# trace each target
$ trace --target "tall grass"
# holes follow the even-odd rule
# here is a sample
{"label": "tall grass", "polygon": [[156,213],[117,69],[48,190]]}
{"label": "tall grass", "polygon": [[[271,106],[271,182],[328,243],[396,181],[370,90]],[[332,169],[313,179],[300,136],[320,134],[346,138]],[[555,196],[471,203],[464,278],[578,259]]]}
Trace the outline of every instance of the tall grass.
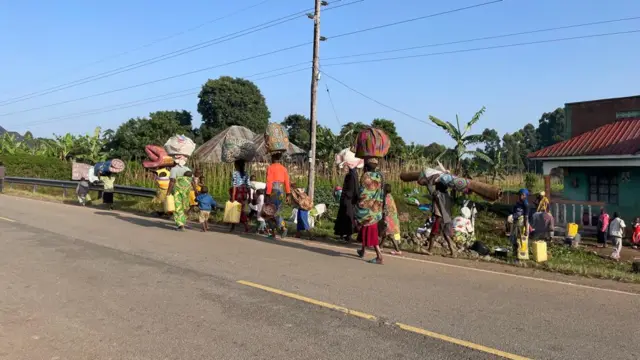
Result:
{"label": "tall grass", "polygon": [[[192,169],[198,169],[202,170],[206,185],[209,189],[210,193],[216,196],[226,196],[231,185],[231,180],[233,169],[233,164],[221,163],[194,163],[190,164]],[[400,173],[404,171],[416,171],[422,169],[424,164],[417,162],[383,161],[380,166],[386,182],[392,185],[393,191],[397,196],[409,192],[418,187],[416,183],[406,183],[400,180]],[[118,183],[124,185],[151,187],[155,187],[154,174],[144,169],[140,163],[130,162],[123,173],[119,175]],[[320,163],[316,168],[316,187],[326,189],[341,186],[344,178],[344,173],[331,163]],[[306,187],[308,183],[308,174],[309,164],[305,162],[286,164],[292,183],[299,187]],[[516,190],[524,186],[526,174],[512,174],[496,181],[495,185],[501,187],[505,190]],[[257,181],[265,181],[267,164],[263,163],[250,163],[247,168],[249,174],[255,176]],[[543,176],[536,174],[528,174],[529,181],[533,176],[535,185],[532,191],[538,191],[544,188]],[[556,192],[562,189],[562,179],[552,178],[552,187]],[[491,184],[493,180],[488,176],[479,176],[474,179]]]}

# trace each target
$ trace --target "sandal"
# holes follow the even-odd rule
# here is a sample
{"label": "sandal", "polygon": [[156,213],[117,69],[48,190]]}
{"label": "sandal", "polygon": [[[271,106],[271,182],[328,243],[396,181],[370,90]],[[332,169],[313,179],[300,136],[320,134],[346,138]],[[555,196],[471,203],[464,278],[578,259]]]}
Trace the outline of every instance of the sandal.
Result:
{"label": "sandal", "polygon": [[383,263],[383,262],[382,258],[374,258],[366,262],[373,264],[377,264],[382,265]]}
{"label": "sandal", "polygon": [[363,258],[365,254],[365,251],[361,249],[357,250],[357,253],[360,258]]}
{"label": "sandal", "polygon": [[402,255],[402,252],[400,251],[391,251],[390,254],[393,255]]}

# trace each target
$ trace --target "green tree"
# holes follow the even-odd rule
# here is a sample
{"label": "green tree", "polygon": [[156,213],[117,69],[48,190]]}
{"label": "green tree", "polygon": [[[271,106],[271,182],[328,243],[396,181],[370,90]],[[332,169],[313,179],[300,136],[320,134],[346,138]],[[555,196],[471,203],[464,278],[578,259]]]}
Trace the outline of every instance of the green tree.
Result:
{"label": "green tree", "polygon": [[[284,119],[281,124],[285,127],[289,134],[289,138],[290,142],[306,150],[310,150],[310,120],[303,115],[297,114],[291,114]],[[316,133],[316,139],[318,136]]]}
{"label": "green tree", "polygon": [[359,132],[367,127],[367,125],[361,122],[350,122],[343,125],[342,126],[339,134],[338,139],[341,145],[341,150],[347,147],[351,147],[355,145],[355,141],[357,136]]}
{"label": "green tree", "polygon": [[524,170],[525,166],[522,155],[524,150],[524,138],[522,132],[518,131],[511,134],[508,133],[503,136],[503,149],[505,156],[505,164],[508,168],[513,170],[520,171]]}
{"label": "green tree", "polygon": [[159,111],[150,114],[148,118],[133,118],[121,125],[112,135],[108,132],[110,140],[106,146],[106,150],[110,151],[110,155],[124,159],[131,160],[135,159],[137,160],[144,159],[146,155],[143,148],[148,144],[163,145],[169,137],[178,134],[183,134],[188,136],[192,136],[191,129],[191,115],[187,111],[175,111]]}
{"label": "green tree", "polygon": [[563,108],[558,108],[552,112],[543,114],[539,120],[539,124],[537,130],[541,148],[547,147],[559,142],[565,140],[565,114]]}
{"label": "green tree", "polygon": [[[462,161],[465,156],[471,155],[490,163],[492,162],[491,158],[480,151],[474,150],[469,150],[468,147],[483,142],[483,136],[479,134],[468,134],[474,124],[478,122],[485,111],[485,107],[482,107],[462,129],[460,126],[458,115],[456,115],[456,123],[455,125],[450,122],[447,122],[433,116],[429,116],[429,119],[436,125],[445,130],[456,144],[451,151],[454,157],[454,173],[458,174],[462,174]],[[440,156],[444,155],[444,152],[440,155]]]}
{"label": "green tree", "polygon": [[329,128],[322,126],[318,126],[317,131],[316,142],[317,140],[316,149],[316,153],[317,159],[324,161],[331,162],[336,154],[342,150],[346,147],[341,141],[340,137],[335,134]]}
{"label": "green tree", "polygon": [[497,179],[503,180],[507,174],[507,169],[504,163],[503,158],[502,150],[498,150],[495,154],[492,163],[488,164],[489,167],[487,173],[492,179],[492,184],[496,184],[495,183]]}
{"label": "green tree", "polygon": [[224,76],[214,80],[210,79],[203,85],[199,95],[198,112],[202,115],[203,125],[202,134],[204,141],[208,141],[213,134],[233,125],[244,126],[257,133],[264,132],[268,123],[270,115],[265,99],[256,85],[250,81],[240,78],[235,78]]}

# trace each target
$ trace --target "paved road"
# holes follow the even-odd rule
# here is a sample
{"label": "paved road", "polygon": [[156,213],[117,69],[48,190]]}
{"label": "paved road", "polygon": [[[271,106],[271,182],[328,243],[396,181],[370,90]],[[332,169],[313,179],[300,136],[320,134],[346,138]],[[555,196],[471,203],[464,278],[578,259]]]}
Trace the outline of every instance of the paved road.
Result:
{"label": "paved road", "polygon": [[[290,241],[284,242],[230,234],[171,231],[167,221],[0,195],[0,359],[410,359],[498,359],[478,346],[536,359],[640,359],[639,323],[640,296],[540,281],[435,264],[389,258],[384,266],[370,265],[352,256],[352,250]],[[317,300],[375,316],[374,322],[313,304]],[[238,283],[239,279],[313,299],[304,301]],[[425,336],[394,327],[396,321],[433,332]],[[454,344],[457,338],[472,343],[471,348]]]}

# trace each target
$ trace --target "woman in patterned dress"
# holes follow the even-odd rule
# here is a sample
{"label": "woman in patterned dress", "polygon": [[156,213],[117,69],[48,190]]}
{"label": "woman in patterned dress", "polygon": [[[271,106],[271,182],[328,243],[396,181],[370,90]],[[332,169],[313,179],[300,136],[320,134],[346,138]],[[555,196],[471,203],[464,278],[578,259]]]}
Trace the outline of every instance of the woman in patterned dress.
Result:
{"label": "woman in patterned dress", "polygon": [[275,206],[276,211],[274,215],[267,220],[269,227],[271,237],[275,237],[275,232],[280,230],[282,238],[286,237],[287,233],[286,223],[280,214],[280,208],[283,203],[288,200],[291,193],[291,187],[289,175],[287,170],[281,163],[281,159],[282,153],[272,153],[272,164],[267,168],[266,179],[266,197],[267,203]]}
{"label": "woman in patterned dress", "polygon": [[357,224],[359,228],[358,239],[362,243],[362,247],[358,251],[358,255],[363,259],[366,247],[374,247],[377,257],[368,262],[378,264],[383,264],[382,253],[379,244],[379,239],[378,224],[383,218],[384,193],[382,187],[382,174],[377,170],[378,158],[371,158],[366,160],[365,167],[365,171],[360,182],[359,201],[355,209],[355,216]]}

